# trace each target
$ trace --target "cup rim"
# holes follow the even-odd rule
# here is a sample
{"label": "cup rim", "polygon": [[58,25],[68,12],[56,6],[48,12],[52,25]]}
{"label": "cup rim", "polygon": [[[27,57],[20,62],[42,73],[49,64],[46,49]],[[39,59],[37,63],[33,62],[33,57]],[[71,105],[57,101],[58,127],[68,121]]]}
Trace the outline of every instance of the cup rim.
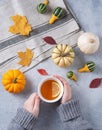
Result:
{"label": "cup rim", "polygon": [[[61,98],[63,94],[63,85],[61,81],[55,77],[51,76],[48,76],[45,78],[39,83],[38,88],[38,94],[42,101],[43,100],[45,102],[50,103],[54,103],[61,99]],[[41,85],[46,81],[50,79],[55,80],[57,83],[58,81],[59,86],[60,84],[61,91],[59,95],[56,99],[50,100],[45,99],[42,95],[40,89],[41,89]]]}

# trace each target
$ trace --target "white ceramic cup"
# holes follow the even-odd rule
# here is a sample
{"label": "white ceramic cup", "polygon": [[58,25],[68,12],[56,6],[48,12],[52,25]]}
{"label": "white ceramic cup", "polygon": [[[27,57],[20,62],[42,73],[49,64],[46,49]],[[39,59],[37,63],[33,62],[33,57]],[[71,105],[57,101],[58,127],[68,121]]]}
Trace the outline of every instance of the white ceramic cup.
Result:
{"label": "white ceramic cup", "polygon": [[[43,101],[48,103],[52,103],[56,102],[61,99],[61,98],[63,94],[63,86],[62,82],[58,79],[52,76],[45,76],[47,77],[43,79],[38,86],[38,94],[42,101],[43,99]],[[43,83],[47,81],[48,80],[53,80],[57,82],[59,84],[60,88],[60,92],[59,96],[52,100],[45,99],[42,95],[41,92],[41,88]]]}

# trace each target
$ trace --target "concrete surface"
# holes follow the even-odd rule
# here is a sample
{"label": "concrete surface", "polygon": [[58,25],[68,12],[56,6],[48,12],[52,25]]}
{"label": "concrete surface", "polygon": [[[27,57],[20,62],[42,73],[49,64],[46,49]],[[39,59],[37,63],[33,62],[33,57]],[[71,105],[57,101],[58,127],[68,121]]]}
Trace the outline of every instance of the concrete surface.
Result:
{"label": "concrete surface", "polygon": [[[100,38],[100,40],[101,44],[99,49],[95,54],[89,55],[85,55],[80,52],[78,48],[75,48],[76,56],[76,57],[75,61],[73,65],[67,69],[63,69],[59,68],[55,65],[54,64],[51,59],[49,59],[43,62],[31,70],[25,73],[27,81],[26,89],[21,93],[17,95],[10,94],[4,90],[1,83],[0,84],[0,130],[6,130],[9,123],[15,114],[18,107],[22,107],[23,103],[31,93],[37,91],[37,87],[39,83],[43,77],[37,73],[37,69],[39,68],[43,68],[47,70],[49,74],[53,75],[54,74],[58,74],[66,78],[66,75],[67,71],[72,70],[75,72],[78,78],[78,82],[76,83],[73,81],[68,80],[72,87],[74,95],[78,96],[79,97],[82,114],[86,120],[87,119],[92,125],[94,130],[102,130],[102,83],[99,88],[95,89],[91,89],[90,90],[89,85],[92,79],[101,77],[102,79],[102,59],[101,61],[102,55],[102,32],[101,34],[102,28],[102,1],[100,0],[76,0],[68,0],[69,3],[76,15],[81,25],[84,29],[85,31],[89,31],[97,34]],[[58,103],[52,104],[41,103],[41,109],[39,119],[37,125],[35,126],[35,130],[62,130],[63,128],[58,115],[55,110],[58,105]],[[86,61],[90,61],[90,60],[95,62],[97,67],[95,71],[91,73],[83,73],[81,74],[77,73],[77,69],[83,65]],[[0,76],[0,82],[1,80],[1,74]]]}

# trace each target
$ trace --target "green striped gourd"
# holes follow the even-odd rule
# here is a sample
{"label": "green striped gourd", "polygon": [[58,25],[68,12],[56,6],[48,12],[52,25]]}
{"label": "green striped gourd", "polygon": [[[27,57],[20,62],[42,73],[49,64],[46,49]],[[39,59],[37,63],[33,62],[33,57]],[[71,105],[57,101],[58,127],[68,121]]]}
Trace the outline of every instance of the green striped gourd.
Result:
{"label": "green striped gourd", "polygon": [[65,11],[60,7],[56,7],[53,12],[51,17],[49,21],[50,24],[52,24],[57,20],[65,16]]}
{"label": "green striped gourd", "polygon": [[37,7],[38,12],[42,14],[46,12],[47,10],[48,0],[45,0],[44,3],[40,3]]}
{"label": "green striped gourd", "polygon": [[73,71],[69,71],[67,74],[67,77],[70,79],[77,81],[76,75],[75,75]]}
{"label": "green striped gourd", "polygon": [[91,72],[95,70],[96,66],[94,62],[90,61],[86,63],[83,68],[78,69],[78,72]]}

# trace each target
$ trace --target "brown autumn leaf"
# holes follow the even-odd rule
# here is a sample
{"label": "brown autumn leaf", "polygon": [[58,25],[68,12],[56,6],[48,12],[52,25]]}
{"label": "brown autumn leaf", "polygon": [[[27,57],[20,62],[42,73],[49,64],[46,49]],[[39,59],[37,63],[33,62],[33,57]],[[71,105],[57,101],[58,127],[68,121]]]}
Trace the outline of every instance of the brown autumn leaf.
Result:
{"label": "brown autumn leaf", "polygon": [[50,36],[46,36],[48,37],[44,37],[43,40],[47,43],[52,45],[57,44],[55,40]]}
{"label": "brown autumn leaf", "polygon": [[37,69],[37,70],[40,74],[46,76],[44,75],[48,75],[47,71],[44,69]]}
{"label": "brown autumn leaf", "polygon": [[23,66],[29,66],[31,63],[31,61],[33,57],[34,53],[31,51],[33,50],[31,50],[27,48],[26,47],[26,51],[24,52],[18,52],[18,57],[21,59],[19,63],[17,63]]}
{"label": "brown autumn leaf", "polygon": [[102,82],[102,78],[95,78],[97,79],[93,79],[91,82],[89,87],[92,88],[98,88]]}

